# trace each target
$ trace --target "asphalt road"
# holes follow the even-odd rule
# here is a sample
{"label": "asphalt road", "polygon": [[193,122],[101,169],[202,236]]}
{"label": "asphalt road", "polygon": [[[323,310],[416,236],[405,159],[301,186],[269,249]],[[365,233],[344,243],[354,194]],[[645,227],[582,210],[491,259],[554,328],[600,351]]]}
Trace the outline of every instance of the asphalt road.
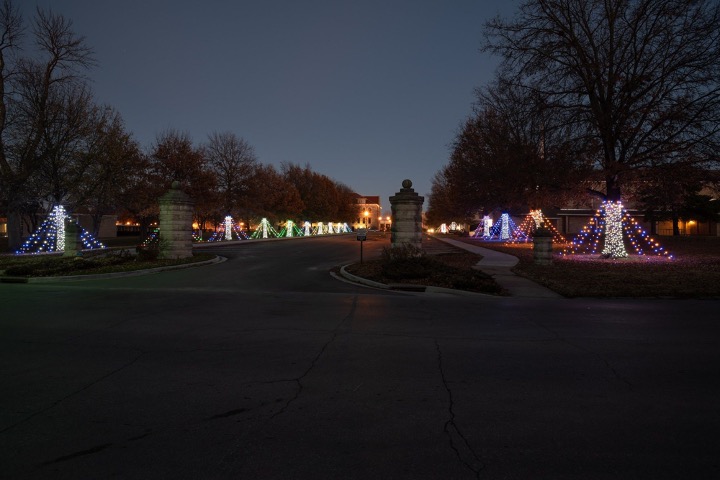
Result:
{"label": "asphalt road", "polygon": [[[56,284],[0,284],[0,478],[15,479],[456,479],[707,479],[720,477],[720,301],[649,299],[532,299],[387,292],[354,286],[329,276],[330,267],[358,260],[358,245],[353,236],[242,244],[212,250],[228,258],[225,263],[147,276]],[[365,243],[365,256],[376,256],[389,239],[375,238]]]}

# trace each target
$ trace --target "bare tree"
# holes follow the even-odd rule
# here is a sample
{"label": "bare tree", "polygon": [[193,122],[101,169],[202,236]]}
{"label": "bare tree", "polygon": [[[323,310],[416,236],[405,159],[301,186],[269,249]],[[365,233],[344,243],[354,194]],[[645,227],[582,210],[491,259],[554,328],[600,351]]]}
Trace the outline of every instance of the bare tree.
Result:
{"label": "bare tree", "polygon": [[[108,106],[100,107],[94,106],[88,117],[92,130],[83,139],[82,149],[78,152],[80,158],[78,172],[82,174],[74,184],[72,192],[77,204],[84,206],[93,218],[93,235],[98,235],[102,216],[117,212],[119,207],[124,206],[122,200],[128,190],[132,188],[138,175],[143,172],[146,161],[141,154],[137,143],[125,129],[123,121],[118,112]],[[155,203],[154,199],[149,203]]]}
{"label": "bare tree", "polygon": [[486,25],[486,49],[504,56],[501,75],[509,82],[527,89],[543,99],[543,109],[549,113],[546,129],[560,128],[569,133],[575,145],[584,146],[585,155],[594,157],[596,169],[606,184],[605,198],[619,201],[624,182],[635,170],[651,168],[668,163],[717,161],[720,125],[720,3],[709,0],[527,0],[520,8],[519,15],[511,20],[494,19]]}
{"label": "bare tree", "polygon": [[73,87],[83,83],[81,72],[94,64],[91,49],[86,45],[83,37],[76,35],[72,28],[72,22],[59,15],[37,9],[32,26],[33,51],[39,52],[35,57],[24,57],[20,55],[21,40],[24,32],[22,18],[10,0],[4,0],[0,8],[0,186],[8,215],[8,233],[10,250],[18,247],[22,239],[21,215],[24,205],[34,197],[28,190],[29,181],[47,159],[48,143],[43,143],[53,116],[52,111],[57,105],[56,99],[73,91]]}
{"label": "bare tree", "polygon": [[218,201],[216,177],[213,171],[209,168],[203,149],[195,146],[188,133],[174,130],[168,130],[158,135],[149,155],[150,165],[150,176],[156,192],[156,198],[165,193],[174,180],[180,182],[181,187],[195,201],[195,218],[200,227],[204,229],[204,224],[218,213]]}
{"label": "bare tree", "polygon": [[34,176],[33,188],[35,197],[47,200],[50,205],[64,204],[74,210],[74,206],[68,203],[71,198],[79,200],[76,195],[79,185],[86,180],[86,172],[91,164],[91,158],[85,154],[87,150],[87,140],[95,128],[94,107],[90,93],[84,88],[78,87],[65,90],[52,92],[47,108],[47,120],[36,155],[42,159]]}
{"label": "bare tree", "polygon": [[477,91],[477,100],[474,114],[464,123],[454,139],[449,163],[433,178],[429,215],[433,222],[453,220],[469,222],[480,213],[488,213],[496,209],[524,211],[561,205],[577,194],[579,181],[586,172],[584,156],[573,150],[562,129],[548,130],[545,126],[548,122],[541,100],[528,91],[500,81]]}
{"label": "bare tree", "polygon": [[219,133],[215,132],[209,135],[208,141],[204,148],[209,168],[215,173],[220,197],[220,204],[223,215],[231,214],[237,215],[236,209],[240,202],[239,197],[249,190],[248,180],[253,173],[257,160],[253,146],[243,139],[230,132]]}

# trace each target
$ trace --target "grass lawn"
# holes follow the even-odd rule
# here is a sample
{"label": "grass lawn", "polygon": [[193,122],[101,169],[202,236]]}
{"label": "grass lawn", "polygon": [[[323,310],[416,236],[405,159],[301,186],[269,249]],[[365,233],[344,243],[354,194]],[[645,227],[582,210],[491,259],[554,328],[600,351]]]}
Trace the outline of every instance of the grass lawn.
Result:
{"label": "grass lawn", "polygon": [[513,271],[537,282],[567,297],[662,297],[697,298],[720,297],[720,237],[658,237],[659,241],[675,258],[669,259],[650,256],[644,257],[633,255],[626,259],[603,259],[596,255],[579,255],[561,256],[556,253],[562,250],[556,246],[553,265],[543,266],[533,264],[532,244],[504,244],[467,238],[460,239],[468,243],[508,253],[518,257],[520,261]]}
{"label": "grass lawn", "polygon": [[199,262],[212,259],[216,255],[206,254],[195,254],[190,258],[172,260],[168,259],[160,260],[132,254],[126,250],[97,250],[87,253],[82,257],[64,257],[60,255],[6,255],[0,256],[0,277],[40,277],[84,275],[123,272],[141,270]]}

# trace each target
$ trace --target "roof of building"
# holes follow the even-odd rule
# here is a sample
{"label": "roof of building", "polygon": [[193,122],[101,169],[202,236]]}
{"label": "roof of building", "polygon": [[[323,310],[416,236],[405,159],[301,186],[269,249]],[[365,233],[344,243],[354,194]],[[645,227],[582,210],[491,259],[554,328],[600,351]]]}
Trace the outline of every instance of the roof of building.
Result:
{"label": "roof of building", "polygon": [[363,198],[365,199],[366,204],[376,204],[380,205],[380,196],[372,196],[362,195],[355,193],[358,199]]}

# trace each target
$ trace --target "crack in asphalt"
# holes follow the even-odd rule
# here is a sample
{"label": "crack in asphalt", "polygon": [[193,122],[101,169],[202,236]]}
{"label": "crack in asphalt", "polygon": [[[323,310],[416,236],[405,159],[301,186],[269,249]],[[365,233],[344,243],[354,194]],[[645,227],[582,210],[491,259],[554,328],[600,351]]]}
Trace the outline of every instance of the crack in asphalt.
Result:
{"label": "crack in asphalt", "polygon": [[[458,426],[456,422],[456,416],[454,410],[454,404],[453,395],[446,378],[444,371],[442,353],[439,343],[435,338],[435,345],[437,353],[437,361],[439,370],[443,385],[448,395],[448,409],[449,417],[444,426],[443,431],[448,436],[450,447],[455,453],[461,463],[476,475],[474,476],[479,479],[482,471],[485,467],[485,465],[469,443],[467,439]],[[467,451],[472,458],[466,460],[468,454],[463,455],[461,449]],[[460,437],[460,442],[455,442],[455,436]]]}
{"label": "crack in asphalt", "polygon": [[284,413],[289,408],[290,404],[297,400],[302,392],[303,388],[302,380],[312,371],[329,346],[337,338],[339,328],[346,322],[353,319],[356,310],[358,297],[357,295],[353,297],[353,302],[351,306],[350,311],[334,328],[330,339],[322,346],[320,350],[303,374],[292,380],[297,384],[297,389],[295,393],[286,403],[283,407],[272,415],[269,419],[269,421]]}
{"label": "crack in asphalt", "polygon": [[[305,371],[296,378],[271,380],[260,382],[248,382],[251,384],[293,383],[296,385],[296,390],[293,396],[286,401],[284,406],[267,418],[259,428],[260,431],[268,423],[279,416],[287,412],[291,404],[299,398],[302,392],[304,387],[302,382],[312,371],[316,366],[318,362],[339,334],[339,330],[343,324],[353,319],[357,308],[358,299],[358,295],[355,295],[348,314],[339,321],[336,326],[332,329],[330,338],[324,343]],[[229,460],[232,456],[237,454],[237,450],[240,445],[235,445],[221,458],[218,467],[223,470],[227,469]]]}
{"label": "crack in asphalt", "polygon": [[136,356],[136,357],[112,371],[102,376],[82,387],[58,399],[47,406],[36,411],[22,419],[0,430],[0,433],[4,433],[52,409],[66,400],[90,388],[126,368],[131,366],[147,353],[142,351]]}
{"label": "crack in asphalt", "polygon": [[65,455],[52,460],[46,461],[41,464],[43,466],[59,463],[67,461],[74,459],[78,457],[90,455],[104,450],[112,446],[112,443],[108,443],[106,444],[98,445],[94,447],[84,450]]}
{"label": "crack in asphalt", "polygon": [[610,362],[599,353],[591,349],[579,344],[577,344],[563,337],[556,331],[537,321],[533,321],[534,324],[549,332],[558,340],[568,345],[581,351],[592,355],[596,357],[604,364],[606,368],[610,370],[615,378],[624,383],[632,390],[634,386],[629,380],[624,377],[614,368]]}

